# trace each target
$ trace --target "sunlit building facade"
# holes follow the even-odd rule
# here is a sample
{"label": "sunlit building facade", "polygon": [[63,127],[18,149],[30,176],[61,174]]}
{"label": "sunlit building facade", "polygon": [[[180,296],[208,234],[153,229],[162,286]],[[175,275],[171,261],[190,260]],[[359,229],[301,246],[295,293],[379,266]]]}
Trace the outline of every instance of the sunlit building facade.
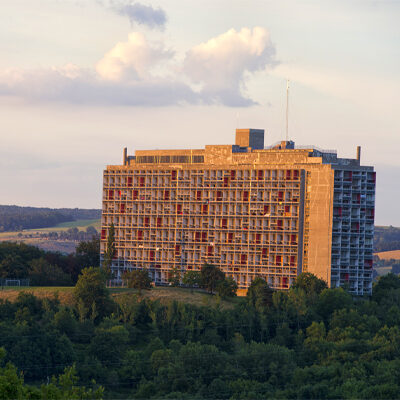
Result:
{"label": "sunlit building facade", "polygon": [[291,141],[285,141],[264,149],[264,131],[253,129],[236,130],[236,141],[234,145],[208,145],[205,149],[136,151],[134,156],[128,156],[125,148],[122,165],[107,166],[103,179],[103,198],[101,250],[103,256],[110,224],[114,223],[116,252],[112,267],[116,281],[120,281],[125,270],[146,269],[156,284],[166,284],[172,268],[183,272],[200,269],[205,262],[216,265],[237,281],[239,288],[246,289],[257,275],[263,278],[275,289],[288,289],[300,272],[310,272],[325,280],[330,287],[347,285],[354,294],[371,294],[375,191],[375,173],[372,167],[360,166],[360,147],[355,159],[338,158],[336,152],[319,150],[312,146],[298,147]]}

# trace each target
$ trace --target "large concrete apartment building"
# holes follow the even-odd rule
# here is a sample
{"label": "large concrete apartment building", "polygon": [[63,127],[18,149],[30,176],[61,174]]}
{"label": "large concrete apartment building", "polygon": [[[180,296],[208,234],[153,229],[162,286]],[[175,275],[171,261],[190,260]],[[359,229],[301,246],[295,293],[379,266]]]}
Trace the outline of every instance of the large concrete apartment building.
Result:
{"label": "large concrete apartment building", "polygon": [[338,158],[335,151],[323,151],[312,146],[298,147],[290,140],[264,149],[264,131],[255,129],[237,129],[235,145],[206,145],[205,149],[136,151],[134,156],[128,156],[125,148],[122,165],[109,165],[104,172],[101,253],[104,253],[109,227],[113,223],[115,227],[116,254],[112,267],[116,281],[120,280],[125,270],[146,269],[156,284],[166,284],[171,269],[175,268],[182,272],[200,269],[205,262],[216,265],[237,281],[239,288],[246,289],[257,276],[264,277],[272,288],[287,290],[300,272],[310,272],[325,280],[330,287],[347,285],[355,295],[371,294],[372,276],[372,252],[374,225],[375,173],[372,166],[360,166],[360,147],[355,159]]}

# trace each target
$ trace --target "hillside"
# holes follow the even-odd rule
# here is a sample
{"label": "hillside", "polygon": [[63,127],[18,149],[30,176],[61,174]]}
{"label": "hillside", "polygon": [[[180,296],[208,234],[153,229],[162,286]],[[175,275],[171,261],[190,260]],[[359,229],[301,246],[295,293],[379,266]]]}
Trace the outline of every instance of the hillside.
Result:
{"label": "hillside", "polygon": [[375,226],[374,232],[374,252],[382,252],[394,250],[400,250],[400,228],[395,227],[391,226]]}
{"label": "hillside", "polygon": [[99,219],[101,216],[101,210],[97,209],[81,209],[77,208],[73,209],[63,208],[58,209],[29,207],[23,207],[12,205],[0,205],[0,232],[6,232],[17,231],[25,229],[34,229],[50,227],[63,223],[79,220]]}

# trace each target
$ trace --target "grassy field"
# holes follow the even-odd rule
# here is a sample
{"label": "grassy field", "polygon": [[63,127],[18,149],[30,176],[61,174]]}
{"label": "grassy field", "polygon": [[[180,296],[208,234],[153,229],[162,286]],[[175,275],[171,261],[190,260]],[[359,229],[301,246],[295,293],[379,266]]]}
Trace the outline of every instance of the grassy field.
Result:
{"label": "grassy field", "polygon": [[70,253],[75,252],[76,242],[69,240],[50,240],[40,237],[41,234],[47,234],[51,232],[57,232],[66,231],[72,228],[77,228],[81,231],[86,230],[87,227],[92,226],[99,232],[101,228],[101,219],[82,219],[74,221],[62,223],[52,227],[37,229],[28,229],[21,232],[0,232],[0,241],[12,241],[23,242],[27,244],[37,246],[47,251],[59,251],[63,253]]}
{"label": "grassy field", "polygon": [[[217,296],[213,296],[200,290],[194,290],[192,294],[190,289],[170,287],[157,287],[150,290],[143,290],[141,294],[142,298],[148,298],[152,300],[159,300],[162,304],[166,304],[173,300],[200,306],[209,306],[214,307],[218,306],[224,309],[233,308],[236,303],[241,301],[240,297],[227,300],[220,300]],[[20,292],[26,292],[31,293],[40,298],[54,298],[56,295],[62,304],[73,305],[73,287],[5,287],[0,292],[0,299],[12,301],[15,301]],[[117,288],[110,288],[109,290],[116,301],[121,301],[126,296],[131,296],[138,295],[137,289]]]}
{"label": "grassy field", "polygon": [[4,300],[15,301],[21,291],[22,292],[33,293],[36,297],[41,298],[53,298],[57,296],[62,304],[71,305],[73,304],[73,287],[4,287],[0,292],[0,299]]}
{"label": "grassy field", "polygon": [[[23,236],[39,233],[44,233],[66,231],[71,228],[77,227],[80,230],[86,230],[87,227],[92,226],[97,230],[100,230],[101,224],[101,219],[86,219],[84,220],[78,220],[69,222],[61,223],[52,227],[31,229],[26,229],[21,232]],[[8,237],[17,237],[20,232],[14,231],[16,232],[0,232],[0,239]]]}
{"label": "grassy field", "polygon": [[392,259],[396,260],[400,260],[400,250],[391,250],[393,251],[388,251],[376,253],[373,254],[376,255],[381,259],[384,260],[388,260]]}

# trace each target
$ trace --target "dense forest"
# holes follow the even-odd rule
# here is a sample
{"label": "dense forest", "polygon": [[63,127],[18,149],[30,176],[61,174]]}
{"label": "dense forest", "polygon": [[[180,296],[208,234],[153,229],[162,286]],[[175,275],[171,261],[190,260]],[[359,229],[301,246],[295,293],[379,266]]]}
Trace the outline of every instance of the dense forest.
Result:
{"label": "dense forest", "polygon": [[[196,306],[173,301],[166,305],[130,294],[112,299],[104,284],[104,277],[101,271],[92,268],[83,270],[75,289],[75,307],[65,307],[56,298],[41,300],[30,294],[21,294],[15,303],[0,302],[0,346],[4,348],[4,360],[16,375],[23,372],[25,396],[36,389],[36,398],[46,398],[42,384],[72,368],[76,379],[75,390],[81,384],[94,391],[83,399],[101,395],[106,398],[169,399],[263,399],[267,398],[320,399],[354,398],[373,399],[400,399],[400,278],[391,274],[381,278],[374,287],[372,298],[354,298],[343,289],[327,289],[325,283],[310,274],[301,274],[292,288],[285,292],[273,292],[261,278],[254,281],[246,297],[232,301],[232,307]],[[5,367],[0,370],[0,397],[7,398],[3,391]]]}
{"label": "dense forest", "polygon": [[375,226],[374,233],[374,252],[380,252],[394,250],[400,250],[400,229],[392,226],[386,227]]}
{"label": "dense forest", "polygon": [[4,242],[0,243],[0,280],[9,279],[30,279],[30,286],[70,286],[76,283],[79,273],[84,267],[95,266],[99,266],[99,239],[94,236],[92,240],[80,242],[76,249],[75,253],[66,255],[56,252],[49,252],[39,249],[38,247],[27,245],[23,243]]}
{"label": "dense forest", "polygon": [[101,218],[101,210],[93,209],[70,209],[66,208],[56,209],[46,208],[24,207],[10,205],[0,205],[0,232],[16,231],[24,229],[32,229],[50,227],[60,223],[74,221],[80,219],[97,219]]}

